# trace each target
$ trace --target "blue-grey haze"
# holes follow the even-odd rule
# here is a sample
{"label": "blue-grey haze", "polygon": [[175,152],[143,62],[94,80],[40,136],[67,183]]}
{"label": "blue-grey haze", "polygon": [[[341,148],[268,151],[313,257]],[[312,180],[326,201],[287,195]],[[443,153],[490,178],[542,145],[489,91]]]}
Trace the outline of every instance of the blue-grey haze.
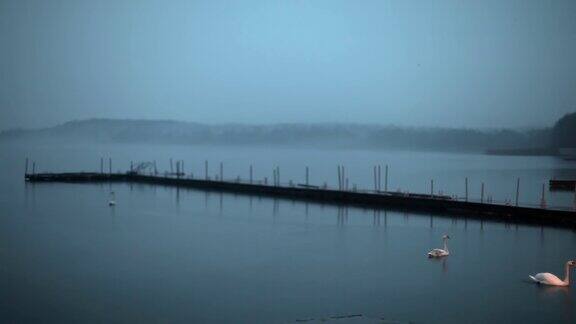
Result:
{"label": "blue-grey haze", "polygon": [[348,122],[430,126],[483,127],[516,127],[549,125],[576,106],[576,2],[535,0],[439,1],[176,1],[1,0],[0,10],[0,128],[49,126],[72,119],[93,118],[161,118],[209,123]]}
{"label": "blue-grey haze", "polygon": [[[127,170],[131,160],[157,160],[160,173],[169,169],[168,157],[185,160],[185,172],[203,175],[204,158],[209,160],[209,174],[217,174],[219,161],[224,163],[224,179],[247,178],[250,164],[254,165],[254,179],[271,178],[273,166],[281,167],[281,181],[303,181],[305,165],[310,166],[310,183],[336,186],[336,163],[344,164],[351,182],[367,189],[372,186],[372,164],[390,164],[389,188],[425,193],[434,178],[436,191],[463,197],[465,177],[469,177],[471,199],[479,200],[481,183],[485,182],[486,194],[498,202],[514,197],[516,177],[521,177],[520,204],[538,205],[542,183],[553,177],[576,177],[574,162],[548,157],[513,157],[443,153],[325,150],[311,149],[122,144],[69,144],[49,145],[4,142],[0,144],[0,322],[111,323],[156,322],[183,323],[294,323],[298,320],[357,314],[394,323],[574,323],[576,319],[576,287],[545,287],[529,282],[528,275],[547,270],[563,277],[565,261],[576,258],[576,234],[573,230],[464,218],[439,214],[418,214],[386,210],[374,210],[254,196],[134,184],[26,183],[23,178],[25,156],[36,162],[36,171],[99,170],[100,156],[113,157],[113,170]],[[441,235],[450,234],[450,257],[442,261],[427,259],[426,252],[441,245]],[[545,191],[549,206],[572,206],[574,195],[569,192]],[[111,190],[116,193],[117,205],[112,208],[107,205]]]}

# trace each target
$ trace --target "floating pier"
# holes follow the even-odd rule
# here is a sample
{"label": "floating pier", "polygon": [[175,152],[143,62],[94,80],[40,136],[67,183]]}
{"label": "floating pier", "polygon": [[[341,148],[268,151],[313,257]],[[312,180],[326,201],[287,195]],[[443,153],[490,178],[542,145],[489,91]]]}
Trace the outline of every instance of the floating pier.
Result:
{"label": "floating pier", "polygon": [[554,179],[549,181],[549,186],[550,190],[565,191],[575,191],[576,189],[576,180],[558,180]]}
{"label": "floating pier", "polygon": [[576,228],[576,211],[546,208],[544,203],[541,208],[528,207],[508,204],[487,203],[482,197],[480,202],[469,201],[467,194],[465,200],[460,200],[444,195],[434,195],[433,182],[431,182],[431,194],[422,194],[394,192],[380,190],[379,177],[374,190],[358,190],[354,188],[349,188],[344,168],[339,168],[339,185],[337,189],[328,188],[325,184],[321,186],[310,185],[307,179],[305,184],[296,184],[291,181],[286,185],[281,184],[279,170],[275,169],[274,180],[269,184],[266,178],[262,181],[255,181],[251,176],[248,182],[244,182],[239,178],[232,180],[223,180],[221,166],[219,178],[214,180],[208,177],[207,172],[204,179],[199,179],[183,176],[179,165],[177,170],[165,175],[152,174],[148,175],[139,173],[132,170],[125,173],[82,172],[78,173],[25,173],[25,180],[29,182],[62,182],[79,183],[120,182],[175,186],[205,190],[218,191],[252,195],[261,195],[313,201],[343,205],[343,204],[423,213],[435,213],[448,214],[464,217],[533,223]]}

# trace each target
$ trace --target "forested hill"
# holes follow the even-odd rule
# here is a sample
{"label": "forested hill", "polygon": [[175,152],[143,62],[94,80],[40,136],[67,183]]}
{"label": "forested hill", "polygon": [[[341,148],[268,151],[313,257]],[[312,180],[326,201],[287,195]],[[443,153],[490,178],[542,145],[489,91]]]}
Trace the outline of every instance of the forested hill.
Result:
{"label": "forested hill", "polygon": [[[483,130],[448,128],[421,128],[352,124],[282,124],[260,125],[225,124],[213,125],[174,121],[151,120],[89,119],[69,122],[53,127],[34,130],[11,130],[0,133],[0,139],[59,140],[65,141],[143,143],[207,144],[248,145],[300,145],[326,147],[372,148],[384,148],[449,151],[483,151],[489,149],[539,148],[549,146],[552,129],[524,131],[510,130]],[[554,135],[566,132],[564,124],[574,120],[565,116],[553,130]]]}

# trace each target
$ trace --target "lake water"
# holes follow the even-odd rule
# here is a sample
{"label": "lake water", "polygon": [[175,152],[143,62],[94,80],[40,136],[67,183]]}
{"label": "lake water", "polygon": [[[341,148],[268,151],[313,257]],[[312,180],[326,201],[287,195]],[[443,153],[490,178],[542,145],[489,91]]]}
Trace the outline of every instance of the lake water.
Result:
{"label": "lake water", "polygon": [[[576,163],[545,157],[502,157],[468,154],[279,148],[130,145],[26,144],[0,143],[0,322],[215,322],[290,323],[297,320],[354,314],[400,322],[441,323],[576,322],[576,287],[562,288],[540,287],[527,281],[529,274],[548,271],[563,277],[565,261],[576,258],[576,233],[570,230],[472,220],[443,215],[427,215],[349,208],[279,199],[179,189],[159,186],[120,184],[26,184],[23,180],[24,158],[35,160],[40,171],[100,170],[100,157],[112,157],[114,170],[129,168],[130,161],[158,161],[158,169],[167,170],[169,158],[185,160],[185,171],[203,176],[204,159],[210,160],[210,175],[218,173],[218,162],[223,161],[225,178],[247,177],[249,165],[254,164],[255,178],[272,177],[272,168],[280,166],[282,181],[303,182],[305,165],[310,167],[312,184],[337,184],[336,164],[345,165],[351,182],[361,187],[372,188],[372,166],[377,163],[390,165],[389,189],[428,193],[430,179],[434,179],[436,190],[462,197],[465,177],[469,178],[471,198],[479,199],[480,183],[484,181],[487,194],[497,200],[514,199],[516,178],[521,178],[520,203],[539,204],[542,183],[553,177],[576,177]],[[449,233],[451,256],[441,261],[426,259],[426,251],[441,246],[441,235]],[[572,193],[545,191],[548,204],[569,209],[573,201]],[[107,204],[110,190],[115,192],[118,204],[111,209]]]}

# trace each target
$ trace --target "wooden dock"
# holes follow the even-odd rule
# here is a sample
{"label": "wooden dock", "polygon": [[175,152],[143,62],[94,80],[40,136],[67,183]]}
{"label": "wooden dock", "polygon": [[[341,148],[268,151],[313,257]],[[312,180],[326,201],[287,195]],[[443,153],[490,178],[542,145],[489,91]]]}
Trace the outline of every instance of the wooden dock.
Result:
{"label": "wooden dock", "polygon": [[327,203],[353,205],[374,208],[379,208],[422,213],[436,213],[467,217],[526,223],[546,224],[557,226],[576,228],[576,211],[544,208],[538,208],[467,201],[454,199],[448,196],[380,191],[331,189],[326,187],[293,184],[289,185],[282,185],[275,183],[271,185],[260,182],[243,182],[238,179],[231,181],[225,181],[205,179],[195,179],[178,176],[144,175],[133,172],[121,173],[104,173],[83,172],[79,173],[52,173],[26,174],[25,179],[29,182],[58,182],[81,183],[114,182],[140,183],[144,184],[177,186],[204,190],[219,191],[243,194],[281,197],[289,199],[307,200]]}

